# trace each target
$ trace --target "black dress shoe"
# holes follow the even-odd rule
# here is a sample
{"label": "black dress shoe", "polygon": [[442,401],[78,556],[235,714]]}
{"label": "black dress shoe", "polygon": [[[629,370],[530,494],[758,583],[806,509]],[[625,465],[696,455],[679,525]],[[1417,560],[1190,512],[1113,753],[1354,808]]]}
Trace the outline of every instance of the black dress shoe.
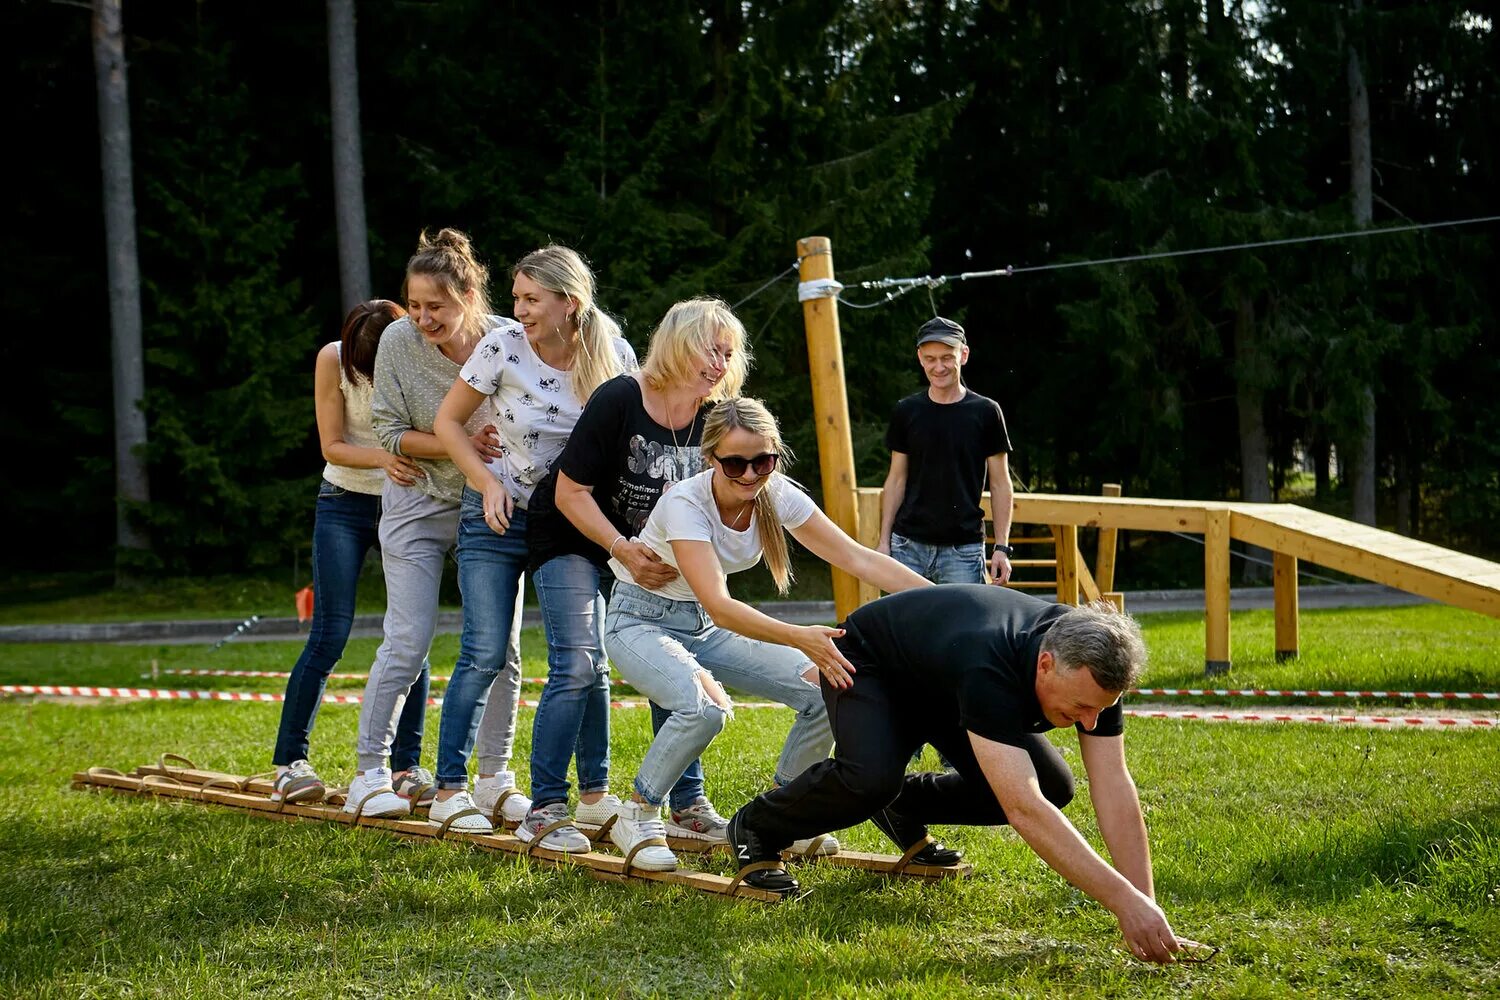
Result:
{"label": "black dress shoe", "polygon": [[[870,818],[871,822],[891,839],[903,853],[912,846],[929,835],[926,826],[901,815],[889,807],[885,807]],[[921,850],[912,858],[911,863],[938,867],[947,867],[959,864],[963,857],[961,852],[947,847],[940,842],[935,841]]]}
{"label": "black dress shoe", "polygon": [[780,852],[767,847],[759,834],[744,822],[745,806],[730,819],[727,830],[727,837],[740,869],[759,862],[775,862],[779,867],[751,872],[743,877],[743,883],[755,888],[784,895],[795,892],[799,887],[799,882],[780,866],[781,860]]}

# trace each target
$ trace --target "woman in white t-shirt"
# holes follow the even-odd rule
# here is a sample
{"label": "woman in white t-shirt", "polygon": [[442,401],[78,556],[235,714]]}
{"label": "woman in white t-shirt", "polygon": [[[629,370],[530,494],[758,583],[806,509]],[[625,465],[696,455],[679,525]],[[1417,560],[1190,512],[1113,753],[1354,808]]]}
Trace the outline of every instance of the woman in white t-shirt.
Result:
{"label": "woman in white t-shirt", "polygon": [[[889,557],[857,544],[829,520],[799,487],[776,470],[788,456],[774,418],[758,400],[741,398],[722,401],[706,419],[701,448],[709,469],[677,484],[656,506],[637,539],[678,571],[679,577],[651,589],[639,584],[622,561],[611,560],[617,580],[606,619],[605,648],[623,678],[671,714],[649,748],[634,781],[631,801],[623,805],[609,833],[634,866],[650,870],[672,870],[677,861],[666,844],[659,808],[669,789],[733,716],[725,685],[786,704],[798,712],[775,770],[776,784],[786,784],[829,753],[832,737],[818,681],[820,673],[834,689],[849,685],[852,668],[831,641],[843,631],[821,626],[796,626],[768,616],[729,595],[726,576],[753,566],[764,556],[777,586],[784,594],[792,577],[786,532],[827,562],[888,592],[930,584]],[[796,884],[785,872],[764,871],[746,880],[775,892]]]}
{"label": "woman in white t-shirt", "polygon": [[[528,558],[526,527],[528,501],[562,450],[588,398],[600,384],[634,366],[635,357],[616,325],[595,303],[593,274],[575,250],[549,245],[524,256],[512,269],[514,321],[503,320],[482,338],[439,408],[433,430],[465,477],[457,549],[458,574],[465,610],[460,652],[444,697],[439,737],[436,799],[429,813],[430,823],[464,832],[491,832],[491,822],[468,794],[468,761],[492,682],[504,672],[516,672],[504,655]],[[565,802],[527,811],[517,836],[555,850],[587,852],[590,841],[572,827]],[[463,428],[480,406],[492,407],[499,438],[499,458],[487,465]],[[510,730],[514,728],[519,677],[514,676],[490,711],[505,713]],[[597,800],[604,790],[590,787],[584,791]],[[580,762],[580,772],[591,773],[589,762]],[[607,769],[607,742],[601,748]]]}

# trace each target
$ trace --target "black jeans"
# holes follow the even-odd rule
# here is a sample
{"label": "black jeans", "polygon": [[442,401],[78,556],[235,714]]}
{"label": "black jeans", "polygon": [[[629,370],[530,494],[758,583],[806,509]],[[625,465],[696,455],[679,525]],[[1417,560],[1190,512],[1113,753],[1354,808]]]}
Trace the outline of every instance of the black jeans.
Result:
{"label": "black jeans", "polygon": [[[966,730],[960,724],[957,696],[951,691],[929,691],[910,678],[883,676],[878,667],[860,663],[857,656],[850,656],[858,671],[851,688],[836,690],[824,683],[822,689],[836,742],[834,756],[813,766],[788,785],[760,795],[746,806],[744,822],[759,833],[768,847],[781,848],[799,839],[856,825],[888,806],[904,817],[925,824],[999,825],[1008,822],[977,762]],[[1045,797],[1057,807],[1065,806],[1074,796],[1074,776],[1058,751],[1042,734],[1028,734],[1024,742]],[[950,762],[954,770],[944,773],[905,773],[914,751],[928,742]]]}

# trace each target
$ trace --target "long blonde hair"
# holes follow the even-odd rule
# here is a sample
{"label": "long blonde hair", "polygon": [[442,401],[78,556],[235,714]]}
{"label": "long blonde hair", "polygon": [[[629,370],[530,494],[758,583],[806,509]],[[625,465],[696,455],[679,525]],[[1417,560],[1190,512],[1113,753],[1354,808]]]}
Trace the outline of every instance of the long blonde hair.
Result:
{"label": "long blonde hair", "polygon": [[[431,238],[425,229],[419,235],[418,248],[407,264],[406,275],[419,274],[433,278],[464,311],[462,334],[469,342],[476,342],[485,334],[491,309],[488,294],[489,270],[477,260],[469,237],[458,229],[444,228]],[[403,299],[408,299],[405,279],[402,291]]]}
{"label": "long blonde hair", "polygon": [[592,271],[580,254],[565,246],[553,244],[531,251],[512,267],[512,277],[523,274],[545,289],[572,300],[576,308],[574,315],[579,340],[578,349],[571,370],[571,388],[580,402],[585,403],[600,384],[622,373],[622,365],[612,341],[622,335],[619,326],[614,319],[600,309],[595,300],[596,282]]}
{"label": "long blonde hair", "polygon": [[650,389],[662,391],[672,384],[685,384],[696,380],[705,356],[714,352],[716,336],[723,330],[731,339],[732,356],[725,367],[725,374],[706,398],[715,402],[739,396],[748,372],[751,356],[744,327],[727,304],[717,298],[699,297],[678,302],[672,306],[652,333],[641,373]]}
{"label": "long blonde hair", "polygon": [[[742,429],[766,440],[772,452],[780,456],[777,470],[770,473],[754,501],[760,542],[766,563],[780,594],[786,594],[794,578],[785,531],[771,495],[771,479],[782,476],[781,469],[789,465],[794,457],[783,441],[775,418],[760,399],[737,397],[720,401],[706,418],[700,447],[706,463],[711,459],[722,441],[731,430]],[[798,488],[788,481],[784,488]]]}

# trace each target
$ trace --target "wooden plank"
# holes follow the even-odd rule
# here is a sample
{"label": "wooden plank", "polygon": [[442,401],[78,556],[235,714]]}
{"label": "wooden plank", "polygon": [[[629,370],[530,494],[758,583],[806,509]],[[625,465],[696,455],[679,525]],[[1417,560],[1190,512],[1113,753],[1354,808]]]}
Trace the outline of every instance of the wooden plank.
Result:
{"label": "wooden plank", "polygon": [[1202,532],[1207,505],[1178,502],[1151,501],[1139,498],[1116,498],[1032,494],[1016,496],[1014,522],[1049,524],[1071,523],[1083,527],[1109,527],[1139,530]]}
{"label": "wooden plank", "polygon": [[1205,532],[1205,671],[1209,676],[1230,670],[1230,512],[1226,510],[1206,511]]}
{"label": "wooden plank", "polygon": [[1076,606],[1079,602],[1079,592],[1077,526],[1073,524],[1054,524],[1052,528],[1056,545],[1058,569],[1056,583],[1057,602]]}
{"label": "wooden plank", "polygon": [[[189,784],[160,775],[123,775],[96,768],[73,774],[73,787],[102,789],[122,793],[232,807],[249,814],[274,819],[302,819],[370,827],[409,837],[438,840],[438,829],[424,820],[356,819],[338,807],[326,805],[308,806],[275,804],[262,796]],[[623,858],[595,853],[572,854],[539,848],[527,852],[528,844],[509,834],[480,835],[451,833],[440,839],[470,843],[483,849],[525,855],[536,861],[566,867],[580,867],[622,880],[639,879],[685,885],[702,891],[769,902],[781,901],[781,895],[741,884],[730,893],[731,878],[682,868],[671,872],[650,872],[639,869],[626,870]]]}
{"label": "wooden plank", "polygon": [[1274,619],[1275,623],[1275,657],[1278,662],[1296,658],[1299,654],[1299,622],[1298,561],[1295,557],[1279,552],[1273,554]]}
{"label": "wooden plank", "polygon": [[[1117,548],[1118,529],[1114,527],[1101,527],[1098,534],[1095,569],[1098,586],[1101,591],[1113,591]],[[1122,494],[1122,485],[1105,483],[1102,489],[1103,496],[1117,498]]]}
{"label": "wooden plank", "polygon": [[[1356,533],[1334,531],[1338,519],[1308,511],[1291,517],[1278,513],[1275,521],[1262,518],[1259,513],[1247,513],[1244,507],[1236,509],[1231,520],[1234,537],[1297,558],[1483,614],[1500,617],[1500,585],[1494,582],[1497,564],[1367,527]],[[1392,537],[1407,543],[1393,548],[1388,542]]]}
{"label": "wooden plank", "polygon": [[[859,532],[858,542],[867,548],[876,549],[879,543],[881,516],[881,502],[882,490],[873,491],[859,490],[856,495],[857,520]],[[857,580],[857,599],[860,607],[879,598],[880,592],[877,587],[862,580]]]}
{"label": "wooden plank", "polygon": [[1101,601],[1101,591],[1088,569],[1081,552],[1075,548],[1075,570],[1082,599],[1089,602]]}

